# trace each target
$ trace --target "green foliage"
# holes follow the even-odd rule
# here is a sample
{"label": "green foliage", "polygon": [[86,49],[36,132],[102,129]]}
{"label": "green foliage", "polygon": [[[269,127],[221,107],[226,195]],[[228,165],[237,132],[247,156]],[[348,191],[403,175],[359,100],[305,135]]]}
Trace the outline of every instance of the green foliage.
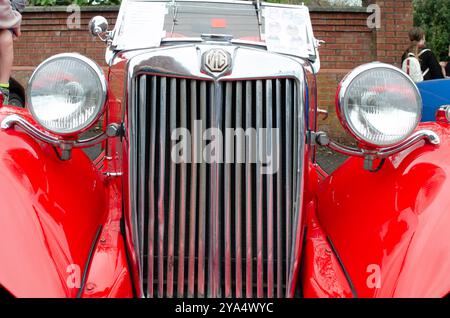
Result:
{"label": "green foliage", "polygon": [[448,60],[450,40],[450,0],[413,0],[414,8],[414,24],[423,28],[426,33],[426,39],[429,47],[433,50],[440,60]]}

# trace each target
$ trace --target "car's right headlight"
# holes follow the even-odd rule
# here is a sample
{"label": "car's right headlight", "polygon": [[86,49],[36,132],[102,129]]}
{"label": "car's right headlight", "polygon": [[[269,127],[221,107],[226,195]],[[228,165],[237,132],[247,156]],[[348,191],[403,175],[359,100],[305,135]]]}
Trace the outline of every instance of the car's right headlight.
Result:
{"label": "car's right headlight", "polygon": [[106,80],[102,70],[95,62],[79,54],[59,54],[48,59],[39,65],[31,77],[29,82],[27,96],[27,105],[35,120],[47,130],[59,135],[76,135],[91,127],[103,112],[107,94]]}
{"label": "car's right headlight", "polygon": [[390,65],[376,62],[364,65],[355,69],[346,76],[340,84],[337,96],[337,111],[344,128],[360,142],[370,148],[380,148],[394,146],[407,139],[417,127],[421,119],[422,107],[422,100],[418,89],[414,82],[402,71]]}

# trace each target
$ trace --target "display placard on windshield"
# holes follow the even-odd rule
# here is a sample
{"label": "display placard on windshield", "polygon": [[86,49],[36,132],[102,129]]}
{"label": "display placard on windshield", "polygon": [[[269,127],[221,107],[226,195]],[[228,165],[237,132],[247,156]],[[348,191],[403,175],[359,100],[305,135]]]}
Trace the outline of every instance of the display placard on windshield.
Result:
{"label": "display placard on windshield", "polygon": [[164,19],[167,12],[166,3],[158,2],[132,1],[126,1],[121,7],[118,18],[119,26],[114,37],[113,45],[117,50],[158,47],[160,46],[161,40],[165,35],[164,28]]}
{"label": "display placard on windshield", "polygon": [[167,1],[139,0],[124,0],[122,4],[114,33],[113,47],[118,50],[160,47],[162,39],[169,41],[174,38],[201,39],[202,34],[222,34],[231,35],[234,40],[256,42],[266,46],[268,51],[296,56],[309,59],[314,62],[317,58],[315,43],[309,11],[306,6],[283,5],[262,2],[261,11],[259,11],[251,1],[209,1],[189,0]]}
{"label": "display placard on windshield", "polygon": [[297,8],[265,7],[263,12],[264,16],[265,34],[265,41],[269,51],[298,56],[303,57],[308,57],[315,54],[313,43],[313,39],[310,35],[310,30],[311,22],[308,9],[302,5]]}

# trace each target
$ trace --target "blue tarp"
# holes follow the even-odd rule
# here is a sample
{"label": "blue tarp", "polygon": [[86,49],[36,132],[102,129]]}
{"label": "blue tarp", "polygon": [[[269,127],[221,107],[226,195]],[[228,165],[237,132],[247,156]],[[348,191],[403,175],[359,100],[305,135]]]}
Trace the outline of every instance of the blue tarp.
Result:
{"label": "blue tarp", "polygon": [[437,80],[425,81],[418,84],[419,89],[422,97],[423,103],[423,109],[422,120],[423,122],[432,121],[436,121],[435,115],[438,108],[444,105],[450,105],[450,79],[443,79]]}

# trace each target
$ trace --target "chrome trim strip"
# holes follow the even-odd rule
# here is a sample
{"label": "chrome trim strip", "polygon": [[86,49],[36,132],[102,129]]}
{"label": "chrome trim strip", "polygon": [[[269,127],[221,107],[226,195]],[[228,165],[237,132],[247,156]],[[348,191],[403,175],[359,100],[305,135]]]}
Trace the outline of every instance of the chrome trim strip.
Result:
{"label": "chrome trim strip", "polygon": [[[134,107],[130,112],[129,116],[130,126],[134,128],[129,131],[129,161],[135,163],[130,166],[129,173],[130,191],[137,196],[138,190],[138,169],[137,160],[138,162],[137,151],[138,147],[136,134],[138,125],[137,117],[138,107]],[[130,212],[132,218],[131,227],[133,232],[131,234],[133,242],[137,245],[137,250],[142,252],[139,245],[138,216],[138,201],[137,199],[128,201],[131,209]],[[137,272],[133,274],[139,279],[143,270],[139,261],[140,253],[136,253],[135,256],[137,264]],[[129,89],[127,93],[132,105],[136,105],[136,90]],[[137,292],[140,298],[144,295],[143,285],[141,285],[137,288]],[[137,78],[134,78],[127,83],[131,86],[136,86],[137,82]]]}
{"label": "chrome trim strip", "polygon": [[286,107],[285,105],[286,113],[286,150],[285,155],[286,163],[285,161],[286,173],[286,226],[286,257],[285,255],[286,263],[286,286],[288,286],[289,280],[289,270],[290,266],[289,261],[291,257],[291,251],[290,249],[292,237],[291,227],[292,201],[292,185],[291,180],[293,180],[292,173],[292,162],[291,160],[293,151],[292,140],[292,105],[291,82],[287,80],[286,83]]}
{"label": "chrome trim strip", "polygon": [[[298,120],[299,114],[298,108],[294,107],[294,111],[293,122],[294,126],[293,143],[294,150],[292,155],[293,171],[293,178],[292,182],[293,192],[293,201],[292,222],[292,233],[291,240],[292,240],[290,248],[291,248],[291,258],[287,260],[290,264],[289,266],[288,283],[286,289],[290,298],[292,295],[293,284],[295,283],[293,280],[293,269],[295,261],[296,249],[296,234],[297,222],[299,218],[298,214],[296,212],[299,205],[298,198],[297,194],[298,194],[299,185],[297,181],[297,173],[299,172],[298,161],[298,149],[296,152],[295,149],[299,146],[298,142],[299,124]],[[293,87],[294,92],[293,101],[294,105],[297,105],[298,98],[297,94],[298,92],[297,87]]]}
{"label": "chrome trim strip", "polygon": [[[288,294],[287,296],[291,298],[295,296],[295,292],[296,282],[294,278],[298,272],[299,268],[301,241],[303,231],[302,224],[302,196],[304,183],[303,174],[305,162],[304,158],[298,156],[304,155],[305,142],[302,142],[306,135],[306,129],[304,117],[306,115],[304,112],[306,107],[294,107],[294,138],[295,140],[294,145],[297,149],[297,151],[294,150],[294,159],[293,163],[296,168],[294,180],[294,203],[292,235],[293,243],[291,253],[290,267],[288,284],[286,287]],[[304,90],[305,86],[301,86],[297,84],[294,88],[294,105],[306,105]],[[304,79],[306,82],[306,77]]]}
{"label": "chrome trim strip", "polygon": [[9,115],[4,118],[0,125],[1,130],[6,130],[12,128],[16,125],[23,129],[26,133],[39,140],[43,142],[51,144],[58,147],[64,144],[69,144],[76,148],[88,148],[93,146],[106,140],[109,136],[105,133],[103,133],[93,137],[85,139],[73,141],[60,139],[59,138],[48,135],[37,128],[35,126],[19,115],[13,114],[14,115]]}
{"label": "chrome trim strip", "polygon": [[[139,89],[136,93],[139,97],[137,104],[139,108],[138,125],[138,130],[145,135],[147,124],[146,114],[147,112],[147,77],[141,77],[139,80]],[[144,235],[145,217],[146,209],[145,211],[146,202],[145,204],[146,192],[145,194],[146,187],[142,186],[139,189],[138,198],[138,211],[137,211],[139,222],[138,228],[139,244],[141,250],[144,250]],[[143,138],[139,138],[139,142],[137,155],[138,165],[137,164],[139,182],[141,185],[145,184],[146,148],[147,141]],[[139,254],[139,260],[140,264],[139,267],[143,269],[144,263],[144,253]],[[140,271],[140,278],[143,282],[143,271]]]}
{"label": "chrome trim strip", "polygon": [[[162,76],[171,76],[189,79],[193,79],[210,81],[215,79],[201,72],[201,54],[210,49],[222,49],[228,51],[233,58],[233,72],[225,76],[216,79],[217,81],[244,80],[275,78],[303,78],[303,61],[297,58],[268,52],[257,48],[213,43],[215,44],[189,44],[178,46],[161,48],[157,50],[146,50],[131,59],[128,68],[130,77],[135,77],[141,74],[150,74]],[[255,60],[265,61],[270,55],[271,63],[260,63],[257,68],[252,67]],[[278,65],[275,69],[272,65]],[[191,58],[194,56],[198,58]]]}
{"label": "chrome trim strip", "polygon": [[394,147],[380,149],[371,151],[367,150],[348,147],[335,142],[330,140],[326,133],[322,132],[318,132],[316,135],[316,140],[317,144],[323,146],[327,147],[332,150],[345,155],[350,156],[362,157],[373,156],[374,158],[378,158],[383,159],[405,150],[413,146],[419,142],[423,140],[430,144],[434,145],[438,145],[442,142],[438,134],[430,130],[424,129],[416,132],[400,144]]}
{"label": "chrome trim strip", "polygon": [[21,116],[16,114],[12,114],[5,117],[0,124],[0,128],[4,130],[10,129],[17,125],[21,128],[29,135],[38,140],[52,145],[61,149],[60,160],[64,161],[71,159],[72,151],[73,148],[88,148],[96,145],[104,141],[108,138],[117,137],[121,135],[123,131],[120,125],[116,124],[110,124],[107,128],[105,132],[87,139],[75,140],[69,140],[61,139],[55,136],[51,136],[40,130]]}
{"label": "chrome trim strip", "polygon": [[[214,44],[219,44],[225,42],[223,41],[206,40],[200,37],[187,37],[185,38],[163,38],[161,41],[162,44],[171,44],[178,45],[181,43],[189,43]],[[265,42],[252,41],[246,40],[233,39],[227,42],[230,44],[237,45],[253,46],[262,49],[267,49],[267,46]]]}

